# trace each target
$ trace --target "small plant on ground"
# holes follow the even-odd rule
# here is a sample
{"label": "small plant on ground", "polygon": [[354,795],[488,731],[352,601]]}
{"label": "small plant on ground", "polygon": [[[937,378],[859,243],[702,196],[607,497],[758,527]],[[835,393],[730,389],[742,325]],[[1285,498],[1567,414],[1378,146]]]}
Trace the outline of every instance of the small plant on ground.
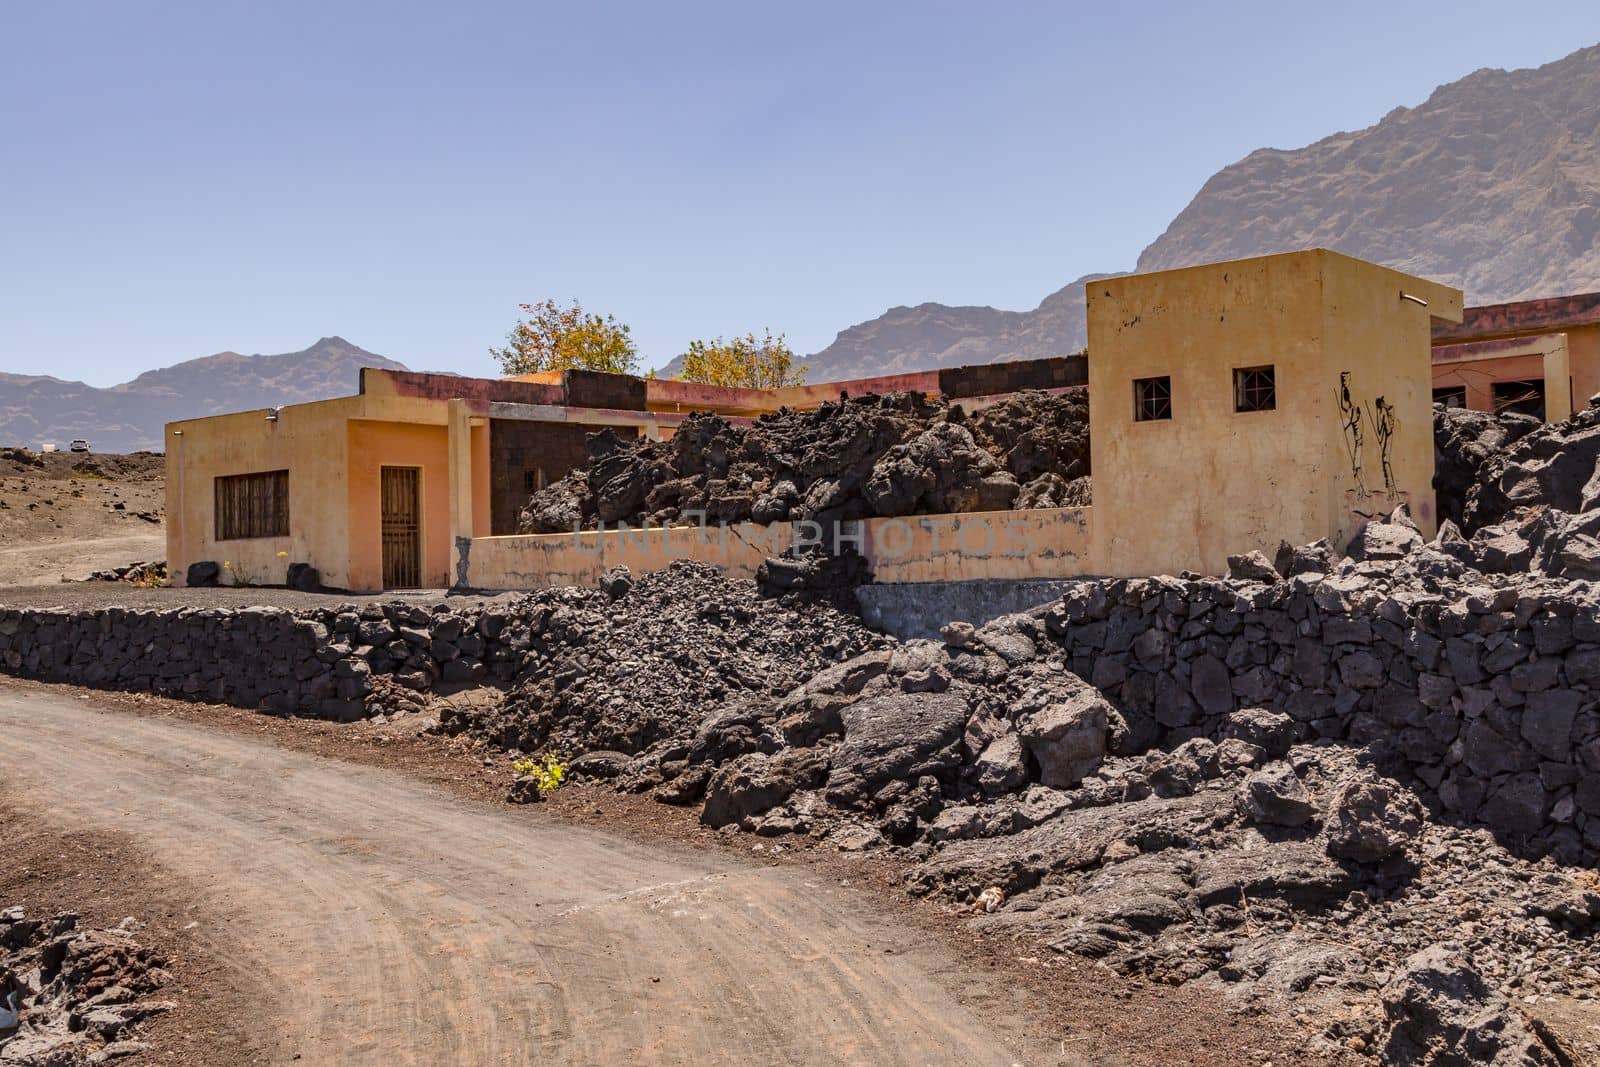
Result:
{"label": "small plant on ground", "polygon": [[566,774],[567,764],[560,755],[547,754],[542,758],[526,758],[515,760],[512,766],[513,771],[520,777],[529,777],[535,779],[541,795],[547,795],[559,788]]}
{"label": "small plant on ground", "polygon": [[230,575],[232,580],[230,584],[237,587],[250,587],[256,584],[253,573],[248,570],[242,563],[236,566],[231,560],[224,560],[223,569]]}
{"label": "small plant on ground", "polygon": [[[252,587],[259,584],[257,574],[242,563],[236,564],[231,561],[225,560],[222,567],[232,578],[231,584],[237,587]],[[279,559],[287,558],[288,554],[286,550],[281,550],[276,554]]]}

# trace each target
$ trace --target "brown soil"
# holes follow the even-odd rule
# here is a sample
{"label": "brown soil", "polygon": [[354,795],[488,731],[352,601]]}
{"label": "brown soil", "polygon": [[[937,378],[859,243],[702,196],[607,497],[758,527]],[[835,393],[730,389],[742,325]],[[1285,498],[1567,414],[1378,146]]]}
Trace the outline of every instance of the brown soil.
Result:
{"label": "brown soil", "polygon": [[0,586],[45,583],[86,577],[93,571],[165,557],[164,504],[164,457],[150,452],[125,455],[56,453],[35,454],[6,449],[0,451]]}
{"label": "brown soil", "polygon": [[[212,732],[361,765],[391,769],[445,790],[471,805],[486,820],[546,820],[634,841],[633,847],[685,845],[714,865],[757,866],[845,893],[830,908],[848,904],[897,932],[883,952],[920,954],[936,944],[938,962],[928,964],[963,1007],[1024,1056],[1019,1062],[1179,1064],[1200,1065],[1327,1062],[1309,1054],[1305,1044],[1309,1031],[1289,1019],[1239,1015],[1199,995],[1122,978],[1074,958],[1058,958],[1031,945],[974,934],[963,916],[906,896],[893,862],[843,855],[805,839],[759,840],[702,828],[689,812],[595,786],[567,786],[549,802],[532,809],[510,809],[502,801],[511,774],[505,757],[488,758],[460,743],[420,732],[421,716],[407,716],[394,723],[345,725],[271,718],[238,709],[7,681],[0,694],[58,699],[70,693],[123,716],[206,726]],[[124,851],[112,854],[102,873],[111,892],[147,884],[149,865]],[[181,1041],[190,1041],[179,1017],[168,1023]],[[169,907],[182,910],[186,894],[172,893]],[[207,1018],[229,1020],[251,1017],[207,1012]],[[157,1049],[173,1051],[157,1032]]]}
{"label": "brown soil", "polygon": [[174,1011],[155,1017],[135,1037],[150,1044],[150,1052],[118,1062],[190,1065],[261,1062],[246,1055],[240,1039],[255,1002],[263,995],[249,971],[230,958],[226,931],[192,908],[192,888],[133,846],[125,834],[113,831],[63,828],[31,808],[20,807],[4,792],[5,779],[0,777],[0,825],[3,829],[4,863],[0,863],[0,907],[22,905],[30,916],[47,916],[70,910],[81,915],[80,928],[112,927],[129,915],[144,924],[138,939],[163,955],[172,978],[159,995],[175,1003]]}

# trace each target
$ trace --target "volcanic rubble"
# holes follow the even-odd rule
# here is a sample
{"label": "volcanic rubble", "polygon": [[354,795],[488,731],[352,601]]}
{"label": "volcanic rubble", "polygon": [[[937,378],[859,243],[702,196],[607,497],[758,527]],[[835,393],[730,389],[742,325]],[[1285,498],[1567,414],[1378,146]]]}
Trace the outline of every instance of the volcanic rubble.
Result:
{"label": "volcanic rubble", "polygon": [[[1243,1011],[1286,1010],[1329,1046],[1393,1063],[1576,1063],[1600,1055],[1591,1033],[1555,1032],[1538,1008],[1556,1003],[1600,1011],[1600,880],[1590,868],[1530,852],[1440,808],[1436,791],[1410,777],[1385,731],[1335,738],[1282,710],[1248,706],[1161,730],[1076,675],[1063,637],[1066,599],[977,627],[952,622],[941,641],[898,642],[869,631],[855,616],[797,592],[778,596],[683,561],[639,580],[613,573],[601,589],[539,592],[508,608],[509,627],[527,632],[515,684],[484,699],[440,704],[440,729],[513,754],[565,753],[574,774],[698,809],[704,824],[765,836],[808,834],[848,851],[876,850],[903,862],[910,891],[974,913],[974,924],[1148,980],[1208,987]],[[1600,407],[1551,428],[1440,409],[1440,507],[1454,516],[1427,545],[1401,509],[1361,531],[1342,560],[1321,545],[1237,559],[1230,578],[1152,580],[1232,588],[1240,608],[1311,587],[1378,589],[1387,603],[1558,602],[1593,613],[1591,550],[1600,522]],[[903,397],[851,402],[876,471],[910,454],[902,422],[925,409]],[[809,470],[783,514],[818,513],[842,500],[813,459],[838,446],[812,440],[779,470]],[[703,458],[722,475],[740,468],[730,456],[774,440],[704,422],[702,446],[672,455]],[[649,495],[654,515],[693,499],[727,500],[729,481],[676,470],[686,489]],[[662,444],[614,451],[616,472],[665,469]],[[748,471],[738,493],[761,515],[774,486]],[[772,425],[800,427],[809,416],[782,414]],[[850,489],[870,500],[870,474]],[[598,514],[637,514],[608,504]]]}
{"label": "volcanic rubble", "polygon": [[66,1067],[103,1062],[144,1051],[147,1045],[135,1039],[140,1023],[172,1008],[171,1002],[154,998],[168,978],[161,955],[139,942],[140,924],[130,918],[110,929],[81,929],[76,914],[62,913],[48,919],[29,918],[19,906],[0,911],[0,1063],[22,1067]]}
{"label": "volcanic rubble", "polygon": [[534,494],[520,515],[519,528],[524,533],[568,532],[605,523],[668,524],[690,520],[699,511],[710,524],[814,519],[825,522],[880,516],[1086,505],[1089,497],[1088,401],[1085,389],[1055,394],[1027,390],[971,413],[963,405],[906,393],[845,398],[802,413],[785,409],[741,425],[705,412],[689,415],[668,442],[622,438],[606,430],[589,437],[590,462]]}

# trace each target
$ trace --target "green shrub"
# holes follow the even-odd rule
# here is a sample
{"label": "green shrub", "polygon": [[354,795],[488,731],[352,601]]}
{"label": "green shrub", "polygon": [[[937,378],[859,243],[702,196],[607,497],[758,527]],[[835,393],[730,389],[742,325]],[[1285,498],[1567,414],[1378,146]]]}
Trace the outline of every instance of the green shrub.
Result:
{"label": "green shrub", "polygon": [[518,776],[531,777],[535,779],[542,795],[548,795],[560,787],[566,774],[567,764],[562,757],[555,754],[547,754],[542,758],[525,758],[514,761],[512,765],[513,770]]}

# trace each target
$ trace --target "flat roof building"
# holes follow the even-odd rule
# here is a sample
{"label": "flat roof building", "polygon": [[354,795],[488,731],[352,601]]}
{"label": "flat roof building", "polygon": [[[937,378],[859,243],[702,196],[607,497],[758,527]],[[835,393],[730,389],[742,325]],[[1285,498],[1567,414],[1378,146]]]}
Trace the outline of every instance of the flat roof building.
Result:
{"label": "flat roof building", "polygon": [[1324,539],[1341,549],[1362,522],[1403,505],[1429,537],[1436,524],[1429,363],[1430,324],[1460,320],[1462,291],[1327,250],[1311,250],[1103,280],[1087,286],[1094,528],[1104,574],[1224,573],[1229,555]]}
{"label": "flat roof building", "polygon": [[1587,293],[1466,308],[1460,324],[1438,323],[1433,332],[1433,398],[1439,402],[1480,411],[1515,411],[1558,422],[1600,392],[1600,293]]}
{"label": "flat roof building", "polygon": [[1461,320],[1461,291],[1323,249],[1097,281],[1087,288],[1089,354],[767,390],[734,389],[579,371],[502,380],[365,369],[357,396],[173,423],[166,426],[169,571],[181,582],[190,563],[215,561],[229,583],[280,584],[291,562],[310,564],[329,587],[357,590],[426,587],[523,588],[592,581],[613,564],[647,571],[688,555],[745,576],[796,536],[789,526],[759,538],[715,536],[689,526],[643,540],[608,532],[516,535],[517,512],[534,490],[587,461],[586,435],[600,428],[664,439],[693,411],[714,411],[736,421],[787,407],[807,410],[839,396],[914,390],[979,407],[1020,389],[1089,386],[1093,506],[861,520],[853,535],[881,583],[1222,571],[1230,554],[1325,538],[1341,548],[1362,522],[1405,504],[1423,532],[1433,532],[1430,325]]}

